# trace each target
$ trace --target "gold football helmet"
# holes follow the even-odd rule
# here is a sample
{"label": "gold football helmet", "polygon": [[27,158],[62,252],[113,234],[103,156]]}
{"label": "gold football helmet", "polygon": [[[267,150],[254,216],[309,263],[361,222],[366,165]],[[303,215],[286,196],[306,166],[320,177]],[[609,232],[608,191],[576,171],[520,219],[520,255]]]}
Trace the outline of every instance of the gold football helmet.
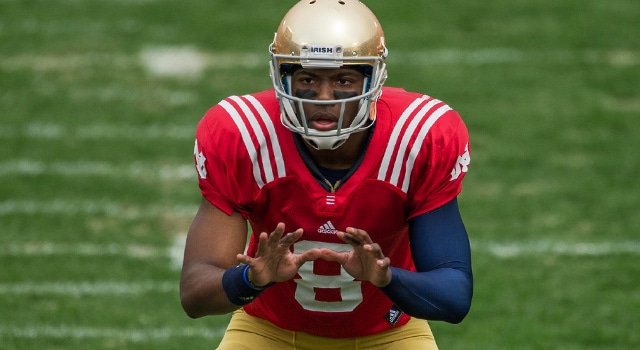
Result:
{"label": "gold football helmet", "polygon": [[[387,75],[385,61],[387,54],[383,30],[375,15],[362,2],[355,0],[302,0],[292,7],[281,21],[270,48],[271,57],[270,74],[281,108],[281,120],[284,126],[294,132],[298,133],[315,149],[334,149],[342,145],[351,134],[369,128],[376,120],[376,103],[381,94],[383,85]],[[314,100],[296,97],[290,89],[292,66],[301,66],[305,68],[324,68],[329,69],[355,65],[363,67],[365,74],[364,89],[360,95],[344,99],[334,100]],[[312,104],[341,104],[341,112],[337,130],[327,131],[319,131],[308,127],[304,115],[302,105],[307,103]],[[345,104],[359,100],[358,112],[352,123],[346,128],[342,127]]]}

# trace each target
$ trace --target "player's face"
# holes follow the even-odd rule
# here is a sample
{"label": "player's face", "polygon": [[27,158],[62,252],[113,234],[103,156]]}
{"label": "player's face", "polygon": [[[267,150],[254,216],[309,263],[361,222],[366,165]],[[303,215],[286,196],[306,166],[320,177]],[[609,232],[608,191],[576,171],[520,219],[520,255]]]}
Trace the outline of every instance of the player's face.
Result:
{"label": "player's face", "polygon": [[[292,92],[296,97],[314,100],[338,100],[352,97],[362,94],[365,76],[360,71],[350,68],[324,69],[308,69],[302,68],[295,71],[292,76],[291,85]],[[308,127],[320,131],[337,130],[341,109],[341,104],[312,104],[306,103],[303,108]],[[342,125],[343,129],[348,127],[357,113],[358,107],[358,101],[346,103]]]}

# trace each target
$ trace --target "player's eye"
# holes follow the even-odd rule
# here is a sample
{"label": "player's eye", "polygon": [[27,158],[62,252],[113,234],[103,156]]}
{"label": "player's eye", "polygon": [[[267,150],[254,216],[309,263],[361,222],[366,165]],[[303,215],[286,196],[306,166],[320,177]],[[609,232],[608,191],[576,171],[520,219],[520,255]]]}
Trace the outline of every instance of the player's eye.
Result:
{"label": "player's eye", "polygon": [[310,85],[314,83],[315,82],[314,78],[313,78],[309,76],[301,76],[297,78],[297,82],[298,82],[301,84]]}

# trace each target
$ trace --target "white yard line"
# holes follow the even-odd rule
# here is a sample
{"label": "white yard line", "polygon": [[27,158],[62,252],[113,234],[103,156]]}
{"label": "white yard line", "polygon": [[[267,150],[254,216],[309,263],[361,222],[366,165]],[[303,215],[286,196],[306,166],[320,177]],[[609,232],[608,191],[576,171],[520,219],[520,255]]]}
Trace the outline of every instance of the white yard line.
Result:
{"label": "white yard line", "polygon": [[8,200],[0,202],[0,216],[4,215],[25,214],[33,215],[37,214],[50,215],[61,215],[70,216],[82,214],[91,215],[96,215],[100,214],[125,219],[129,219],[157,217],[165,213],[169,213],[180,216],[191,216],[195,214],[197,210],[197,205],[186,205],[162,206],[158,205],[142,206],[136,206],[129,203],[104,200],[72,200],[59,199],[49,201],[27,200]]}
{"label": "white yard line", "polygon": [[173,281],[156,281],[134,282],[110,281],[88,282],[54,282],[32,281],[9,283],[0,283],[0,295],[58,295],[74,297],[102,295],[141,295],[157,293],[174,293],[178,291],[178,280]]}
{"label": "white yard line", "polygon": [[[16,242],[0,245],[0,257],[56,256],[122,256],[140,259],[170,258],[173,266],[181,266],[186,236],[185,234],[177,234],[171,247],[161,247],[149,245],[131,244],[117,244],[113,243],[103,244],[87,242],[63,243],[48,241],[36,241],[20,243]],[[581,242],[577,243],[544,241],[542,242],[514,242],[510,243],[494,242],[481,242],[472,244],[472,252],[487,253],[499,258],[508,258],[552,254],[570,256],[604,256],[625,254],[640,255],[640,241],[600,242]]]}
{"label": "white yard line", "polygon": [[73,138],[79,140],[103,140],[107,139],[124,140],[138,140],[159,139],[182,140],[191,140],[195,138],[195,124],[189,125],[160,125],[156,124],[150,125],[118,125],[102,123],[90,124],[85,124],[81,126],[73,126],[51,122],[30,122],[20,126],[4,125],[0,131],[0,139],[28,138],[54,140]]}
{"label": "white yard line", "polygon": [[161,247],[149,245],[133,244],[119,244],[111,243],[103,244],[86,242],[64,243],[48,241],[35,241],[20,243],[13,242],[11,243],[0,245],[0,258],[4,257],[55,256],[86,256],[90,257],[117,256],[139,259],[148,259],[169,258],[171,262],[171,267],[175,270],[181,269],[186,237],[186,234],[179,234],[175,236],[173,243],[170,247]]}
{"label": "white yard line", "polygon": [[121,256],[142,259],[151,258],[155,258],[171,256],[172,252],[167,248],[149,245],[131,244],[120,244],[112,243],[102,244],[85,242],[77,243],[63,243],[47,241],[36,241],[38,242],[11,243],[5,244],[0,247],[0,257],[55,256],[87,256],[91,257],[112,256]]}
{"label": "white yard line", "polygon": [[175,236],[172,246],[168,250],[169,257],[171,262],[170,267],[175,270],[180,270],[182,266],[187,234],[179,234]]}
{"label": "white yard line", "polygon": [[50,325],[42,324],[40,325],[18,326],[7,324],[9,325],[0,325],[0,338],[10,338],[33,339],[42,338],[65,339],[115,339],[124,340],[132,342],[141,342],[156,341],[177,338],[193,338],[220,339],[225,331],[226,327],[210,328],[180,327],[182,328],[165,327],[167,328],[129,329],[87,327],[83,325]]}
{"label": "white yard line", "polygon": [[625,254],[636,255],[640,255],[640,241],[604,242],[578,242],[574,243],[543,240],[538,242],[513,242],[509,243],[495,242],[482,242],[472,245],[472,251],[487,252],[498,258],[515,258],[525,256],[546,255],[550,254],[568,256],[607,256]]}
{"label": "white yard line", "polygon": [[33,159],[13,159],[0,162],[0,177],[25,176],[55,175],[62,176],[99,176],[121,178],[131,178],[169,180],[196,181],[197,176],[194,168],[192,164],[176,165],[165,165],[154,163],[148,163],[138,162],[127,164],[115,164],[106,162],[94,161],[85,161],[63,162],[59,161],[49,162]]}
{"label": "white yard line", "polygon": [[[265,50],[253,52],[232,52],[228,51],[218,52],[204,51],[192,46],[154,46],[143,48],[136,56],[119,52],[109,53],[74,53],[63,55],[21,53],[13,55],[0,53],[0,69],[7,70],[64,71],[97,66],[103,67],[108,66],[127,70],[132,66],[144,67],[151,75],[174,77],[192,77],[207,69],[259,68],[263,66],[266,70],[269,57]],[[640,52],[623,48],[572,50],[525,50],[514,48],[494,47],[478,49],[447,48],[428,50],[424,49],[411,51],[390,49],[389,64],[396,64],[425,66],[442,65],[535,64],[606,64],[614,66],[634,66],[640,64]]]}

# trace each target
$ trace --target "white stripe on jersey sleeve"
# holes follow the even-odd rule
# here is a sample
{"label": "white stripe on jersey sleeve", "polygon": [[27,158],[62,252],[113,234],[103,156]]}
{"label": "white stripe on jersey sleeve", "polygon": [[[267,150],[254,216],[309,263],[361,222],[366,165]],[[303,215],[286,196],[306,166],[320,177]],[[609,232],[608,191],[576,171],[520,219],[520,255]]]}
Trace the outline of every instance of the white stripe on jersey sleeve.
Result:
{"label": "white stripe on jersey sleeve", "polygon": [[[404,161],[406,151],[411,138],[416,132],[418,125],[426,114],[430,111],[433,106],[442,102],[436,99],[433,99],[423,106],[417,114],[413,117],[404,134],[397,153],[390,182],[397,186],[398,186],[399,175],[402,169],[402,164]],[[421,140],[415,140],[416,144],[420,142],[421,144]],[[403,186],[403,190],[406,191]]]}
{"label": "white stripe on jersey sleeve", "polygon": [[379,171],[378,180],[384,181],[386,177],[391,159],[397,140],[402,129],[407,119],[420,104],[430,97],[425,95],[413,101],[408,108],[404,111],[394,128],[388,142]]}
{"label": "white stripe on jersey sleeve", "polygon": [[429,116],[426,122],[420,130],[418,137],[411,149],[407,162],[404,176],[404,180],[402,185],[402,189],[405,193],[408,191],[410,175],[412,171],[414,164],[419,152],[422,148],[422,144],[427,134],[431,128],[441,116],[452,109],[448,105],[444,105],[439,107],[436,111]]}
{"label": "white stripe on jersey sleeve", "polygon": [[274,158],[276,163],[278,177],[285,177],[286,173],[284,165],[284,160],[278,139],[275,128],[270,117],[264,108],[256,98],[250,95],[243,96],[251,103],[258,112],[262,120],[266,127],[271,140],[271,143],[274,154]]}
{"label": "white stripe on jersey sleeve", "polygon": [[[230,99],[236,102],[241,109],[243,114],[248,120],[260,147],[260,157],[265,176],[265,182],[268,183],[274,180],[274,176],[270,161],[269,152],[264,134],[254,114],[245,102],[244,100],[237,96],[231,96]],[[254,160],[253,156],[251,159]]]}
{"label": "white stripe on jersey sleeve", "polygon": [[[257,152],[254,146],[251,135],[249,133],[249,129],[245,126],[243,121],[237,110],[228,102],[228,101],[224,100],[219,103],[229,114],[233,120],[241,134],[243,141],[251,159],[253,167],[253,174],[257,184],[259,188],[262,188],[265,184],[262,178],[261,173],[260,166],[257,160]],[[261,132],[260,134],[264,138]]]}
{"label": "white stripe on jersey sleeve", "polygon": [[[413,101],[408,107],[407,107],[394,127],[386,148],[381,164],[378,175],[378,180],[385,181],[390,170],[389,182],[394,185],[399,187],[406,193],[408,190],[411,173],[425,138],[431,128],[441,116],[452,109],[445,104],[432,111],[435,105],[442,103],[440,100],[434,99],[423,105],[424,102],[431,97],[425,95]],[[409,151],[409,144],[412,138],[417,133],[416,139]],[[401,186],[398,182],[404,168],[404,174]],[[418,127],[425,117],[427,118],[424,124],[419,129]],[[394,155],[395,147],[398,146],[398,152]],[[409,152],[406,162],[404,157],[408,151]],[[418,111],[414,116],[417,109]],[[409,121],[408,125],[405,124]]]}

